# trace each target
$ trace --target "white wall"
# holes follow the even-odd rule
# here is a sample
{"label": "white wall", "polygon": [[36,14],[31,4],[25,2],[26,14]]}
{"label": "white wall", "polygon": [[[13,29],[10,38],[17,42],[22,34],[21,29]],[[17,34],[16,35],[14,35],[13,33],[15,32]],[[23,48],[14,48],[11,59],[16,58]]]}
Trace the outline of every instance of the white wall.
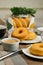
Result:
{"label": "white wall", "polygon": [[[37,23],[34,23],[38,26],[37,22],[40,23],[38,24],[43,26],[43,4],[43,0],[0,0],[0,18],[5,18],[5,17],[10,15],[11,13],[10,8],[14,6],[18,6],[27,7],[31,8],[30,7],[38,9],[37,10],[36,17],[35,18],[35,22]],[[40,24],[41,22],[42,24]]]}
{"label": "white wall", "polygon": [[9,8],[15,6],[20,6],[31,7],[42,8],[43,6],[43,0],[0,0],[0,6],[1,8],[5,7]]}

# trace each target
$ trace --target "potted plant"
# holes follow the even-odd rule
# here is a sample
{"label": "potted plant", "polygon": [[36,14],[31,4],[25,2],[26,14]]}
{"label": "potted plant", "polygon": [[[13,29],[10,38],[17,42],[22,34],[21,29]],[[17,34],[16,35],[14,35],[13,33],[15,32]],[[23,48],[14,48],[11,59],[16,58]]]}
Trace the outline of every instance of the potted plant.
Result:
{"label": "potted plant", "polygon": [[29,26],[30,28],[34,28],[34,19],[36,11],[35,9],[31,8],[19,7],[14,7],[10,9],[12,13],[12,16],[10,17],[14,18],[17,17],[15,18],[19,17],[28,18],[26,17],[30,18],[30,22]]}

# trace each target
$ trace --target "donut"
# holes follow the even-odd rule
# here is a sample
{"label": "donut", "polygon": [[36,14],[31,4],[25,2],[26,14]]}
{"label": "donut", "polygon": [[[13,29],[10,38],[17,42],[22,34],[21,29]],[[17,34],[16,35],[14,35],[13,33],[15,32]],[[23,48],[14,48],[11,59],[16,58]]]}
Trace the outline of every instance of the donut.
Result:
{"label": "donut", "polygon": [[35,39],[37,35],[33,32],[30,32],[27,28],[21,27],[16,29],[12,32],[11,36],[14,37],[24,40],[31,40]]}
{"label": "donut", "polygon": [[27,27],[29,27],[30,19],[31,18],[25,18],[26,24],[27,22]]}
{"label": "donut", "polygon": [[13,19],[17,26],[18,27],[22,27],[22,23],[20,22],[18,18],[15,18]]}
{"label": "donut", "polygon": [[31,54],[38,56],[43,56],[43,43],[34,43],[36,44],[32,44],[29,50]]}
{"label": "donut", "polygon": [[21,22],[23,26],[23,27],[27,27],[27,24],[25,20],[26,19],[20,18],[19,19]]}
{"label": "donut", "polygon": [[11,36],[14,37],[20,38],[21,39],[25,37],[28,33],[28,32],[27,28],[21,27],[19,28],[18,28],[13,31]]}
{"label": "donut", "polygon": [[24,39],[27,40],[31,40],[35,39],[37,35],[35,34],[37,33],[31,32],[29,31],[27,35],[27,37],[26,35]]}
{"label": "donut", "polygon": [[11,20],[13,20],[13,24],[16,29],[17,27],[17,26],[15,22],[14,23],[14,19]]}

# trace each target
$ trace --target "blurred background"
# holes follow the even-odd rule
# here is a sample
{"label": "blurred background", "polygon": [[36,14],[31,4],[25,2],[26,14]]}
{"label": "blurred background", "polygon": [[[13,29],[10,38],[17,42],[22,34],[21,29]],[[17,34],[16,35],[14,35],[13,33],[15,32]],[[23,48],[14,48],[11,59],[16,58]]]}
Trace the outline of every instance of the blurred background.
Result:
{"label": "blurred background", "polygon": [[[35,15],[35,24],[36,26],[40,25],[38,26],[43,26],[43,4],[43,0],[0,0],[0,18],[4,18],[8,17],[11,13],[10,8],[16,6],[20,7],[18,6],[23,7],[32,8],[36,8],[36,12],[37,11]],[[38,25],[37,23],[38,21]],[[42,24],[40,24],[41,22]]]}

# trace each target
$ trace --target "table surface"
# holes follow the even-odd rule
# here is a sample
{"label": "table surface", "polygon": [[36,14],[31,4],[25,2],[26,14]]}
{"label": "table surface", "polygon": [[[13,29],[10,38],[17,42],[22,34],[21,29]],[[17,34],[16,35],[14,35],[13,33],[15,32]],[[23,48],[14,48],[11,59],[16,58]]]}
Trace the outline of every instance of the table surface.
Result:
{"label": "table surface", "polygon": [[[16,54],[9,57],[5,59],[0,61],[0,65],[23,65],[22,63],[22,59],[25,63],[26,62],[27,65],[43,65],[43,60],[39,60],[31,58],[25,55],[21,52],[20,52],[16,53]],[[3,48],[1,44],[0,46],[0,57],[8,53],[9,52],[3,51]],[[28,47],[26,46],[28,45],[24,45],[20,44],[20,48]]]}
{"label": "table surface", "polygon": [[[43,60],[39,60],[32,58],[29,57],[25,55],[21,52],[20,52],[18,53],[17,53],[1,61],[0,60],[0,65],[39,65],[43,65]],[[8,53],[9,52],[4,51],[2,45],[0,45],[0,57]],[[27,47],[27,45],[26,45],[22,44],[24,45],[20,44],[20,48]],[[23,63],[24,61],[24,64]],[[27,64],[25,64],[25,63],[26,63]]]}

